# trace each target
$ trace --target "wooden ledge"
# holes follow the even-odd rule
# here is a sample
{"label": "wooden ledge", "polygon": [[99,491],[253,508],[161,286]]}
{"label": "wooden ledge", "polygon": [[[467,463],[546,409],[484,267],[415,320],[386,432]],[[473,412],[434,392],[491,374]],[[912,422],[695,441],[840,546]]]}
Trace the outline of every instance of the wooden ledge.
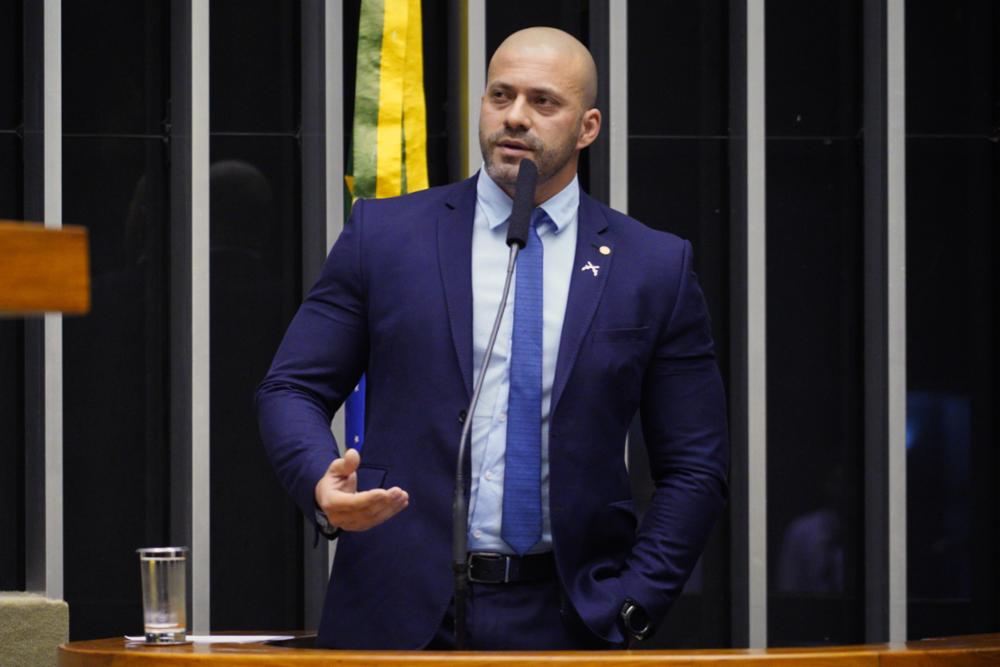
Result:
{"label": "wooden ledge", "polygon": [[62,312],[72,314],[84,314],[90,310],[90,290],[88,244],[87,230],[82,227],[67,226],[60,229],[49,229],[40,224],[0,221],[0,315],[20,315],[47,312]]}
{"label": "wooden ledge", "polygon": [[121,638],[67,643],[59,647],[59,666],[64,667],[102,666],[143,667],[193,665],[273,665],[279,667],[293,667],[305,665],[333,665],[344,667],[418,665],[422,667],[518,667],[546,663],[559,666],[604,667],[616,666],[687,665],[696,667],[745,665],[780,665],[894,667],[962,667],[1000,664],[1000,633],[918,641],[900,645],[883,644],[810,648],[788,648],[759,650],[737,649],[677,651],[539,652],[478,652],[456,653],[402,651],[344,651],[274,647],[262,644],[211,644],[159,647],[129,645]]}

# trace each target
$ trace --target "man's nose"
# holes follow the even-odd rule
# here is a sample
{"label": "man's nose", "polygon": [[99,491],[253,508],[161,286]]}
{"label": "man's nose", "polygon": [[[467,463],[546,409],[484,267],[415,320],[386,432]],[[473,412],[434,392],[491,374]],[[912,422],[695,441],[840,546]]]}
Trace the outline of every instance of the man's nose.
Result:
{"label": "man's nose", "polygon": [[522,96],[518,96],[508,108],[504,121],[506,126],[511,129],[526,129],[530,128],[531,123],[527,100]]}

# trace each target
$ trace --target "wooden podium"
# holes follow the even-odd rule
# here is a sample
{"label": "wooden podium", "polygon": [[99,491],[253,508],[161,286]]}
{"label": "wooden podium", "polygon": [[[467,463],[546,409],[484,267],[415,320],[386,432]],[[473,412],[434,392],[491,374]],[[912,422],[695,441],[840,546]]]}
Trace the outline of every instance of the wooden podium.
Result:
{"label": "wooden podium", "polygon": [[570,665],[588,667],[679,665],[698,667],[744,665],[787,665],[873,667],[954,667],[1000,665],[1000,633],[918,641],[897,645],[865,645],[836,647],[769,649],[765,650],[741,649],[670,651],[651,650],[591,652],[479,652],[347,651],[287,648],[258,644],[199,644],[169,647],[148,647],[141,644],[127,644],[123,638],[68,643],[59,647],[59,667],[111,666],[120,667],[149,667],[198,665],[202,667],[248,665],[287,667],[334,665],[341,667],[400,667],[407,665],[426,667],[507,667],[548,664],[561,667]]}
{"label": "wooden podium", "polygon": [[88,237],[86,228],[69,226],[59,229],[49,229],[40,224],[0,221],[0,316],[15,316],[48,312],[60,312],[72,314],[88,313],[90,306],[90,294]]}

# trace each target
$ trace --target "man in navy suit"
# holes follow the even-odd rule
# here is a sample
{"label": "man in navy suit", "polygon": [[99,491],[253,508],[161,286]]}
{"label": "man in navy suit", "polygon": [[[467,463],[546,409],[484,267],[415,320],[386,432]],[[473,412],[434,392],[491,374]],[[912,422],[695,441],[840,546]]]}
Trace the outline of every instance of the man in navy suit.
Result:
{"label": "man in navy suit", "polygon": [[[621,646],[646,636],[681,592],[725,500],[728,450],[724,394],[713,352],[708,313],[694,273],[690,243],[646,226],[589,198],[577,185],[578,153],[595,140],[600,128],[594,61],[583,45],[558,29],[533,28],[510,35],[491,59],[479,125],[484,168],[470,180],[401,197],[357,203],[317,282],[298,311],[257,394],[261,435],[280,480],[319,530],[340,540],[319,630],[319,645],[346,648],[448,648],[452,637],[451,501],[462,420],[472,418],[468,638],[473,649],[601,648]],[[508,249],[503,241],[521,159],[530,157],[540,169],[532,237],[519,259],[515,284],[475,416],[465,414],[499,300]],[[639,410],[656,488],[650,509],[637,527],[624,459],[625,435]],[[352,449],[340,459],[328,424],[364,372],[368,375],[364,459]]]}

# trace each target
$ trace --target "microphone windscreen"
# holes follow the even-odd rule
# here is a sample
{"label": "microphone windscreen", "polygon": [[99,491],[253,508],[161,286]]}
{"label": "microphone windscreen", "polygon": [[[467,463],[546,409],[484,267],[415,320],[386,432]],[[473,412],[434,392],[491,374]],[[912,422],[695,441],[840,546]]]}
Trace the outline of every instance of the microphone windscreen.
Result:
{"label": "microphone windscreen", "polygon": [[508,226],[508,231],[506,243],[509,247],[516,242],[522,250],[527,242],[528,232],[534,207],[534,199],[538,173],[535,163],[528,159],[521,159],[513,201],[512,211]]}

